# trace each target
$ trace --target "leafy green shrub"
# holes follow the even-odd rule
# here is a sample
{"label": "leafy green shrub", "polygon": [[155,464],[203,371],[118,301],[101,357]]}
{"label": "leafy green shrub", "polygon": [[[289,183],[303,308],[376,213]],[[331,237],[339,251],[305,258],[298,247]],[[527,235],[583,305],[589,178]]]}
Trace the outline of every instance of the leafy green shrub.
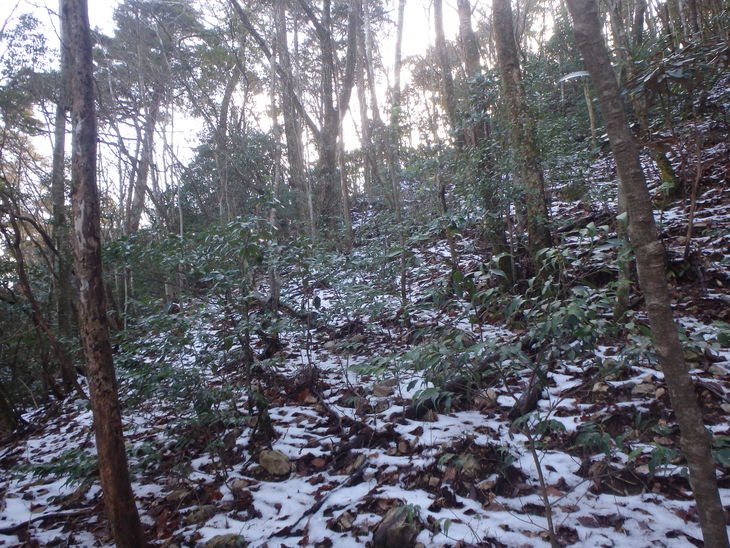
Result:
{"label": "leafy green shrub", "polygon": [[93,482],[98,475],[97,459],[95,455],[91,455],[82,449],[74,448],[63,452],[50,462],[46,463],[28,464],[21,465],[15,468],[16,473],[29,474],[34,477],[44,479],[49,478],[58,479],[65,478],[63,486],[87,485]]}

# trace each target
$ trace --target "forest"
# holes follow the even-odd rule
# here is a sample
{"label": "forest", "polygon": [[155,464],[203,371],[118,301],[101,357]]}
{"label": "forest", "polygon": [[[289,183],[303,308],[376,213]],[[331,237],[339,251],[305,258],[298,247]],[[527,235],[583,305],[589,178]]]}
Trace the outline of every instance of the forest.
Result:
{"label": "forest", "polygon": [[0,5],[0,547],[247,547],[730,547],[730,4],[721,0],[15,0]]}

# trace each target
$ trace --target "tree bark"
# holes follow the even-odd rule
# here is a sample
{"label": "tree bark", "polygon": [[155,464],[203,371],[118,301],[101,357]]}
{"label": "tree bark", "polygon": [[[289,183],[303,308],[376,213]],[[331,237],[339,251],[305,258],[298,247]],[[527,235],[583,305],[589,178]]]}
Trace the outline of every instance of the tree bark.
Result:
{"label": "tree bark", "polygon": [[[470,93],[470,107],[474,116],[477,120],[468,131],[466,144],[474,148],[478,158],[478,173],[474,173],[474,178],[482,184],[484,205],[486,213],[483,223],[484,238],[492,247],[493,256],[509,252],[509,247],[506,240],[506,226],[502,212],[503,206],[500,199],[500,195],[491,180],[491,176],[494,172],[492,159],[486,145],[490,132],[490,125],[485,106],[477,87],[472,84],[473,88]],[[458,0],[457,5],[459,17],[459,39],[467,75],[470,81],[474,82],[482,73],[478,41],[471,24],[471,6],[469,0]],[[505,271],[511,279],[508,267]]]}
{"label": "tree bark", "polygon": [[[368,17],[370,5],[369,0],[365,0],[364,9],[364,19],[358,30],[358,48],[360,53],[362,77],[361,119],[363,120],[363,145],[367,167],[366,174],[370,174],[372,195],[377,187],[382,192],[386,191],[385,184],[381,175],[380,159],[385,157],[384,149],[387,145],[384,140],[379,138],[383,135],[384,125],[380,115],[380,110],[377,95],[373,57],[375,49],[373,35]],[[371,115],[368,119],[368,96]],[[367,126],[367,135],[364,133]]]}
{"label": "tree bark", "polygon": [[288,172],[291,185],[294,191],[299,221],[308,225],[310,237],[314,238],[316,234],[316,227],[310,191],[307,187],[304,165],[301,135],[301,129],[295,106],[295,93],[291,59],[289,54],[286,19],[286,0],[274,0],[274,19],[276,31],[276,42],[280,71],[284,73],[279,87],[281,96],[282,112],[284,120],[284,132],[287,145]]}
{"label": "tree bark", "polygon": [[391,113],[390,118],[390,133],[391,137],[390,152],[390,175],[394,209],[399,232],[399,241],[401,249],[400,258],[400,281],[399,286],[402,306],[405,307],[407,303],[407,297],[406,240],[403,222],[402,204],[400,182],[400,131],[402,47],[404,20],[404,15],[406,0],[399,0],[397,26]]}
{"label": "tree bark", "polygon": [[[277,62],[266,42],[252,24],[249,18],[237,0],[229,0],[230,5],[234,8],[243,26],[251,35],[267,59],[275,64],[275,69],[277,73],[285,82],[288,89],[294,91],[294,85],[291,76],[291,72],[287,74]],[[308,114],[297,95],[293,93],[292,98],[295,107],[298,113],[302,118],[316,139],[320,138],[320,132],[319,128]]]}
{"label": "tree bark", "polygon": [[216,137],[216,147],[215,156],[216,168],[218,172],[219,185],[218,194],[220,219],[227,222],[231,220],[231,204],[229,188],[229,162],[228,139],[228,122],[231,99],[241,77],[241,72],[238,67],[233,67],[231,76],[226,84],[222,100],[215,133]]}
{"label": "tree bark", "polygon": [[653,339],[680,431],[681,447],[686,457],[706,547],[728,548],[726,520],[717,485],[710,438],[704,425],[693,382],[684,361],[683,352],[673,318],[670,297],[667,284],[664,249],[659,239],[653,215],[650,197],[640,162],[639,150],[628,124],[619,89],[612,71],[607,49],[602,37],[595,0],[567,0],[574,23],[576,40],[594,84],[627,203],[629,222],[629,236],[635,251],[640,286],[644,292]]}
{"label": "tree bark", "polygon": [[528,249],[535,263],[537,251],[552,246],[552,240],[548,225],[548,213],[544,185],[544,178],[539,158],[539,151],[535,135],[536,129],[525,98],[514,30],[510,0],[493,0],[493,23],[499,68],[503,86],[503,97],[508,107],[513,143],[513,148],[526,196]]}
{"label": "tree bark", "polygon": [[367,93],[367,62],[365,48],[365,36],[363,28],[364,21],[358,32],[358,48],[360,53],[356,81],[360,121],[360,138],[363,155],[363,179],[364,193],[367,198],[370,198],[374,192],[372,164],[370,160],[372,153],[371,124],[368,116]]}
{"label": "tree bark", "polygon": [[334,78],[335,70],[334,47],[332,36],[331,5],[331,0],[324,0],[323,7],[323,19],[317,33],[320,42],[322,71],[321,76],[321,92],[323,112],[319,166],[322,179],[324,186],[320,202],[324,226],[333,227],[341,202],[338,191],[337,168],[338,114],[335,107],[334,90]]}
{"label": "tree bark", "polygon": [[[482,73],[478,41],[471,24],[471,6],[469,0],[458,0],[457,5],[459,17],[459,40],[466,69],[467,78],[472,82]],[[470,129],[470,137],[467,144],[478,147],[483,144],[489,133],[489,124],[486,118],[486,113],[480,112],[483,105],[479,99],[479,95],[473,84],[470,95],[470,106],[478,121]]]}
{"label": "tree bark", "polygon": [[331,0],[323,0],[321,22],[316,16],[305,0],[299,0],[300,5],[315,29],[320,48],[320,56],[321,70],[320,79],[322,116],[321,120],[322,126],[318,141],[319,157],[319,174],[323,184],[322,195],[320,199],[320,212],[325,226],[332,228],[341,203],[337,177],[337,148],[339,115],[335,106],[334,87],[335,63],[331,24]]}
{"label": "tree bark", "polygon": [[338,99],[338,135],[338,162],[340,181],[342,213],[345,231],[345,248],[348,252],[352,248],[353,240],[351,205],[345,160],[345,154],[343,128],[344,118],[349,107],[350,100],[355,81],[357,62],[357,40],[358,30],[361,24],[362,0],[350,0],[349,6],[347,44],[347,50],[345,64],[345,71],[341,88]]}
{"label": "tree bark", "polygon": [[[321,205],[320,210],[325,226],[333,226],[339,208],[347,207],[341,196],[346,187],[340,185],[341,193],[337,193],[337,158],[339,127],[348,108],[352,89],[354,85],[357,51],[357,28],[361,6],[361,0],[350,0],[349,6],[347,50],[345,64],[345,71],[336,106],[334,85],[336,78],[336,62],[332,27],[331,0],[323,0],[321,20],[317,18],[306,0],[299,0],[300,5],[315,29],[321,51],[320,56],[322,69],[321,78],[322,128],[319,137],[319,168],[323,183],[323,194],[320,201]],[[347,222],[346,215],[342,219]]]}
{"label": "tree bark", "polygon": [[443,13],[442,0],[434,0],[435,47],[441,74],[440,82],[442,103],[444,109],[450,126],[450,130],[455,137],[458,146],[461,147],[464,143],[463,135],[457,131],[458,123],[453,78],[445,40],[443,22]]}
{"label": "tree bark", "polygon": [[97,156],[96,145],[97,137],[93,74],[92,47],[86,0],[61,0],[61,15],[69,24],[69,57],[72,70],[72,123],[73,127],[72,174],[73,243],[75,258],[75,270],[79,286],[79,302],[80,332],[86,359],[101,485],[113,535],[117,546],[121,548],[137,548],[146,545],[142,535],[139,517],[131,487],[122,429],[122,425],[112,353],[108,330],[102,272],[99,195],[96,180]]}
{"label": "tree bark", "polygon": [[58,253],[56,258],[57,272],[56,306],[57,310],[57,330],[60,337],[71,338],[72,305],[71,270],[70,263],[71,255],[65,199],[65,157],[66,115],[68,108],[68,90],[70,82],[68,77],[67,56],[65,52],[68,32],[63,20],[61,22],[61,50],[59,91],[54,123],[54,139],[52,165],[51,190],[53,205],[53,234],[54,244]]}
{"label": "tree bark", "polygon": [[[53,349],[59,363],[65,391],[64,396],[73,389],[80,397],[85,398],[83,390],[79,384],[71,357],[63,346],[47,321],[39,303],[34,294],[28,273],[22,248],[22,235],[17,216],[7,198],[3,196],[2,201],[5,208],[10,215],[9,227],[0,226],[0,229],[15,260],[15,266],[19,284],[31,307],[31,319],[38,330],[46,335]],[[51,385],[55,382],[51,377]]]}
{"label": "tree bark", "polygon": [[152,163],[154,144],[154,137],[161,100],[161,92],[155,91],[147,108],[142,134],[142,142],[139,161],[137,165],[134,187],[131,191],[133,195],[131,206],[129,211],[126,229],[128,234],[132,234],[138,230],[144,208],[145,199],[147,192],[147,181]]}

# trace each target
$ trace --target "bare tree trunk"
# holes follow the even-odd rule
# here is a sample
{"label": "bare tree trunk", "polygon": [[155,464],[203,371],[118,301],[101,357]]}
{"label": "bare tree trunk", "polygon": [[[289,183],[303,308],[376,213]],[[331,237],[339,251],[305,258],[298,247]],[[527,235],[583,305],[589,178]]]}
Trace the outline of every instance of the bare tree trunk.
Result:
{"label": "bare tree trunk", "polygon": [[16,410],[10,397],[4,392],[2,385],[0,385],[0,433],[4,430],[7,432],[11,432],[16,429],[19,424],[21,423],[22,419],[20,415]]}
{"label": "bare tree trunk", "polygon": [[94,94],[92,49],[86,0],[62,0],[61,16],[68,21],[69,35],[69,57],[72,69],[72,122],[73,126],[72,177],[73,239],[75,257],[75,270],[79,285],[79,312],[81,337],[86,358],[101,485],[113,535],[117,546],[121,548],[138,548],[146,545],[142,533],[139,517],[131,487],[122,429],[122,425],[112,353],[108,330],[102,272],[100,230],[100,207],[96,176],[96,146],[97,136]]}
{"label": "bare tree trunk", "polygon": [[59,340],[47,321],[39,303],[34,294],[28,273],[22,247],[22,235],[16,214],[11,208],[12,207],[7,198],[3,196],[3,204],[10,215],[9,227],[0,226],[0,229],[15,260],[15,266],[20,287],[31,305],[31,319],[40,332],[44,333],[48,339],[59,362],[65,393],[75,390],[81,398],[86,398],[83,390],[79,384],[71,357]]}
{"label": "bare tree trunk", "polygon": [[544,179],[539,157],[539,151],[535,135],[535,126],[526,101],[515,39],[510,0],[493,0],[493,21],[499,68],[503,85],[503,97],[508,106],[514,151],[526,195],[528,244],[529,251],[534,262],[538,250],[552,246],[552,240],[548,225],[548,213],[544,185]]}
{"label": "bare tree trunk", "polygon": [[701,38],[701,28],[699,22],[698,8],[697,4],[697,0],[686,0],[686,4],[688,9],[688,24],[691,32],[693,36],[693,38],[697,39]]}
{"label": "bare tree trunk", "polygon": [[345,249],[349,251],[352,247],[353,237],[352,227],[351,204],[347,174],[345,167],[345,152],[343,136],[343,126],[344,118],[349,107],[350,100],[355,81],[357,62],[357,41],[358,29],[361,23],[362,0],[350,0],[349,7],[347,45],[347,51],[345,63],[345,71],[341,88],[338,98],[338,124],[337,128],[338,148],[338,164],[340,179],[342,214],[345,231]]}
{"label": "bare tree trunk", "polygon": [[602,38],[596,3],[592,0],[568,0],[568,5],[573,19],[576,39],[595,87],[627,203],[629,222],[629,235],[635,251],[640,285],[644,293],[653,339],[680,431],[682,449],[686,457],[706,547],[728,548],[728,542],[725,514],[718,490],[709,434],[705,428],[694,385],[684,360],[682,348],[674,321],[667,284],[664,249],[659,239],[653,216],[651,201],[640,162],[639,151],[627,121],[619,89],[612,71],[607,49]]}
{"label": "bare tree trunk", "polygon": [[230,221],[231,217],[231,208],[229,186],[229,163],[228,159],[229,153],[227,149],[228,143],[228,122],[231,99],[241,77],[241,72],[237,67],[233,67],[233,72],[228,81],[224,90],[216,131],[216,147],[215,156],[216,168],[218,172],[219,184],[219,213],[221,220]]}
{"label": "bare tree trunk", "polygon": [[457,116],[453,78],[444,35],[442,0],[434,0],[435,45],[441,76],[440,81],[442,105],[446,113],[450,127],[450,131],[455,135],[457,144],[460,148],[464,143],[463,134],[457,134],[457,129],[458,121]]}
{"label": "bare tree trunk", "polygon": [[341,199],[342,205],[342,211],[345,234],[344,248],[347,253],[352,250],[353,242],[353,234],[351,208],[351,203],[345,161],[345,154],[344,143],[342,137],[342,125],[340,122],[338,130],[339,135],[338,142],[338,164],[340,180]]}
{"label": "bare tree trunk", "polygon": [[404,15],[406,0],[399,0],[397,26],[393,85],[392,92],[392,103],[390,121],[391,142],[390,147],[390,175],[393,198],[393,205],[398,226],[401,251],[400,256],[400,293],[402,306],[407,305],[407,294],[406,245],[405,230],[403,223],[403,218],[400,182],[400,130],[402,47]]}
{"label": "bare tree trunk", "polygon": [[368,115],[366,80],[367,72],[366,66],[364,33],[361,29],[358,33],[358,46],[360,53],[360,60],[357,72],[357,80],[356,84],[359,108],[360,124],[360,137],[363,154],[363,170],[364,194],[368,198],[374,195],[372,165],[370,159],[372,155],[372,145],[370,121]]}
{"label": "bare tree trunk", "polygon": [[[51,186],[51,191],[53,202],[53,232],[54,244],[58,253],[56,258],[57,272],[56,306],[57,310],[57,330],[60,337],[71,338],[72,305],[71,268],[70,263],[71,255],[65,199],[65,157],[66,113],[68,109],[68,99],[69,73],[67,63],[67,56],[64,50],[67,39],[67,29],[61,20],[61,52],[59,89],[55,117]],[[66,386],[67,390],[72,387]]]}
{"label": "bare tree trunk", "polygon": [[640,46],[643,42],[643,30],[647,5],[647,0],[636,0],[632,31],[632,42],[636,48],[636,46]]}
{"label": "bare tree trunk", "polygon": [[321,21],[317,19],[305,0],[299,0],[300,4],[315,28],[320,47],[321,77],[322,130],[319,136],[319,164],[320,176],[323,183],[322,195],[320,199],[320,214],[323,218],[325,226],[332,227],[341,203],[339,197],[337,177],[337,158],[338,114],[335,106],[334,87],[335,62],[331,23],[331,0],[324,0],[323,4]]}
{"label": "bare tree trunk", "polygon": [[[494,172],[492,160],[486,146],[490,131],[490,126],[485,107],[480,99],[480,94],[474,88],[470,94],[470,107],[478,120],[470,129],[467,144],[474,147],[479,158],[478,171],[474,176],[485,178]],[[506,225],[504,221],[499,193],[495,191],[494,185],[489,184],[490,188],[485,188],[483,193],[484,205],[486,213],[483,224],[484,236],[486,240],[492,247],[493,255],[499,255],[509,252],[506,236]],[[482,72],[478,42],[471,23],[471,6],[469,0],[458,0],[457,4],[459,16],[459,37],[467,75],[470,80],[474,81]],[[511,278],[510,268],[504,270]]]}
{"label": "bare tree trunk", "polygon": [[305,0],[298,0],[306,15],[315,28],[321,51],[321,68],[322,130],[319,135],[319,162],[320,174],[324,183],[323,194],[321,198],[321,214],[324,218],[325,225],[333,226],[338,207],[344,207],[341,195],[337,193],[337,151],[339,127],[348,108],[352,89],[354,85],[357,54],[357,28],[360,17],[361,0],[350,0],[349,6],[347,48],[345,72],[336,107],[334,86],[336,73],[334,43],[332,32],[331,0],[323,0],[321,21],[316,16]]}
{"label": "bare tree trunk", "polygon": [[[458,0],[457,4],[459,17],[459,40],[468,78],[473,81],[482,73],[478,41],[471,24],[471,6],[469,0]],[[470,128],[470,137],[467,144],[477,147],[481,146],[489,133],[489,126],[485,113],[480,113],[481,105],[476,92],[473,88],[470,97],[470,106],[473,112],[477,113],[477,117],[484,116]]]}
{"label": "bare tree trunk", "polygon": [[[375,71],[373,57],[375,49],[373,34],[369,20],[366,18],[358,29],[358,46],[360,50],[362,67],[366,81],[363,86],[367,85],[367,96],[369,96],[369,103],[372,121],[368,123],[368,137],[369,147],[366,147],[365,152],[370,174],[373,181],[373,185],[378,187],[381,192],[385,192],[386,188],[381,175],[380,159],[386,157],[384,149],[387,145],[387,141],[381,138],[383,136],[384,126],[380,113],[380,109],[377,95]],[[369,0],[366,0],[364,12],[367,18],[369,7]],[[364,114],[367,118],[367,106]]]}
{"label": "bare tree trunk", "polygon": [[310,236],[314,239],[316,235],[316,227],[312,202],[305,178],[301,130],[295,106],[295,94],[291,60],[288,49],[288,44],[286,18],[286,0],[274,0],[274,16],[276,31],[277,54],[279,61],[280,70],[286,75],[281,78],[280,89],[284,122],[284,130],[287,146],[288,172],[291,185],[295,192],[299,220],[308,225]]}
{"label": "bare tree trunk", "polygon": [[154,136],[161,99],[161,92],[155,91],[150,104],[147,109],[143,130],[143,139],[140,153],[141,157],[137,166],[137,170],[133,192],[133,197],[130,209],[128,213],[127,230],[127,234],[132,234],[138,230],[141,218],[144,208],[145,199],[147,192],[147,181],[152,162],[154,146]]}

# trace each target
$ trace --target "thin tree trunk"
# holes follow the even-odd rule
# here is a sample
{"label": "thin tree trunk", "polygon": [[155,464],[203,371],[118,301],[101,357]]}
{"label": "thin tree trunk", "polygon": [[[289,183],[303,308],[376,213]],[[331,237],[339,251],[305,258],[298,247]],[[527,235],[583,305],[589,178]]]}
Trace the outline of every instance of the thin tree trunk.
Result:
{"label": "thin tree trunk", "polygon": [[[472,82],[482,73],[481,67],[478,40],[472,28],[471,19],[471,6],[469,0],[458,0],[457,4],[459,17],[459,40],[466,69],[467,78]],[[486,113],[479,112],[482,106],[476,87],[473,83],[470,95],[470,106],[472,111],[476,116],[478,120],[470,129],[469,145],[479,147],[483,145],[489,132],[488,122],[486,118]]]}
{"label": "thin tree trunk", "polygon": [[21,230],[16,216],[10,209],[8,201],[3,196],[3,202],[10,214],[9,227],[12,231],[12,235],[5,227],[0,227],[0,229],[13,256],[20,286],[28,301],[31,306],[31,319],[40,332],[44,333],[48,339],[59,363],[65,391],[64,395],[74,389],[81,398],[86,397],[78,381],[71,357],[59,340],[56,334],[51,328],[32,289],[21,244],[22,242]]}
{"label": "thin tree trunk", "polygon": [[128,216],[127,227],[127,234],[132,234],[138,230],[144,208],[145,199],[147,192],[147,181],[152,161],[154,146],[154,136],[161,99],[161,93],[155,91],[146,112],[142,136],[142,144],[140,153],[141,157],[137,166],[137,171],[134,184],[132,201]]}
{"label": "thin tree trunk", "polygon": [[352,225],[351,204],[347,174],[345,167],[345,152],[343,134],[343,126],[344,118],[349,107],[350,100],[355,81],[357,62],[357,40],[358,30],[361,23],[362,0],[350,0],[349,6],[348,23],[347,48],[345,63],[345,71],[341,88],[338,98],[337,110],[338,116],[337,136],[338,142],[338,164],[340,180],[342,213],[345,231],[345,248],[348,252],[352,247],[353,236]]}
{"label": "thin tree trunk", "polygon": [[442,105],[446,113],[450,127],[450,131],[454,134],[458,146],[461,147],[464,143],[463,134],[457,133],[458,122],[456,108],[454,85],[445,39],[444,33],[442,0],[434,0],[435,47],[441,75],[440,81]]}
{"label": "thin tree trunk", "polygon": [[294,191],[299,221],[308,225],[311,239],[316,237],[316,227],[312,202],[305,177],[301,129],[295,106],[295,94],[291,60],[288,48],[286,17],[286,0],[274,0],[274,19],[276,31],[276,52],[279,62],[280,71],[285,75],[280,77],[281,83],[280,88],[282,112],[284,120],[284,131],[287,147],[288,170],[290,183]]}
{"label": "thin tree trunk", "polygon": [[353,234],[351,208],[351,204],[345,162],[345,154],[344,143],[342,137],[342,123],[340,123],[338,130],[339,135],[338,142],[338,164],[340,180],[340,184],[342,207],[343,220],[345,232],[345,237],[344,248],[346,252],[352,251],[353,241]]}
{"label": "thin tree trunk", "polygon": [[[630,45],[623,14],[621,10],[621,3],[617,0],[608,1],[612,33],[617,55],[621,62],[618,78],[618,87],[624,87],[627,81],[634,78],[636,70],[633,49],[639,47],[642,37],[643,16],[641,6],[637,6],[638,14],[634,19],[634,24],[639,26],[632,29],[633,38],[638,41]],[[683,190],[682,184],[665,153],[653,146],[652,137],[647,110],[646,99],[643,94],[630,94],[630,102],[634,113],[639,123],[640,135],[643,142],[649,149],[652,157],[658,168],[662,182],[667,190],[664,197],[665,201],[678,196]]]}
{"label": "thin tree trunk", "polygon": [[[381,173],[380,159],[387,157],[385,150],[388,141],[383,139],[384,125],[380,113],[373,56],[375,51],[374,36],[368,19],[359,27],[360,41],[360,48],[365,76],[367,80],[367,88],[369,99],[372,124],[369,124],[369,132],[370,148],[365,150],[374,184],[378,186],[381,192],[385,192],[386,188]],[[369,0],[366,0],[366,5],[369,9]],[[365,14],[370,13],[365,8]]]}
{"label": "thin tree trunk", "polygon": [[238,67],[234,67],[233,72],[228,81],[224,90],[216,131],[216,147],[215,156],[216,168],[218,172],[219,184],[219,214],[221,219],[227,222],[231,220],[231,208],[229,186],[229,171],[228,167],[229,163],[229,153],[227,149],[228,141],[228,122],[231,99],[241,76],[241,72]]}
{"label": "thin tree trunk", "polygon": [[403,224],[403,218],[400,182],[400,131],[401,87],[402,53],[402,45],[404,21],[404,15],[406,0],[399,0],[397,26],[395,56],[390,123],[391,144],[390,149],[390,175],[393,198],[393,205],[399,232],[399,241],[401,249],[400,258],[400,282],[399,286],[402,306],[407,305],[407,291],[406,248],[405,228]]}
{"label": "thin tree trunk", "polygon": [[552,240],[548,225],[548,213],[545,193],[543,172],[540,164],[535,125],[526,101],[515,39],[510,0],[493,0],[493,21],[499,68],[503,85],[503,96],[508,106],[513,143],[513,147],[526,197],[528,244],[529,251],[534,263],[538,250],[552,246]]}
{"label": "thin tree trunk", "polygon": [[692,34],[695,39],[701,38],[701,28],[699,23],[699,19],[698,10],[697,0],[686,0],[686,4],[688,9],[688,23],[690,30]]}
{"label": "thin tree trunk", "polygon": [[[59,96],[56,108],[55,119],[51,185],[51,191],[53,202],[53,234],[54,244],[58,253],[56,258],[57,274],[56,306],[57,310],[57,330],[60,337],[71,339],[72,299],[71,274],[70,260],[71,255],[65,199],[65,155],[66,113],[68,109],[68,89],[69,83],[67,61],[67,56],[64,50],[67,39],[67,31],[62,22],[61,29],[61,50]],[[67,391],[72,387],[66,386]]]}
{"label": "thin tree trunk", "polygon": [[597,137],[596,122],[593,104],[588,84],[587,83],[583,85],[584,96],[589,117],[591,137],[591,143],[592,149],[596,150],[597,144]]}
{"label": "thin tree trunk", "polygon": [[314,25],[320,48],[321,73],[320,78],[322,117],[322,130],[319,135],[318,143],[320,176],[323,183],[322,195],[320,199],[320,212],[325,226],[333,227],[336,216],[341,204],[337,178],[337,144],[339,115],[335,106],[334,88],[335,62],[331,23],[331,0],[323,0],[321,22],[316,16],[305,0],[298,1],[310,21]]}
{"label": "thin tree trunk", "polygon": [[[485,106],[475,85],[470,94],[470,108],[478,120],[469,130],[471,144],[479,158],[478,167],[478,173],[473,174],[475,179],[481,179],[481,184],[484,189],[483,197],[486,214],[483,222],[484,238],[492,247],[492,251],[494,256],[509,252],[506,236],[506,226],[502,212],[503,207],[501,203],[500,196],[490,178],[494,171],[493,161],[487,147],[487,142],[490,132],[490,126]],[[482,71],[477,37],[472,28],[471,19],[471,6],[469,0],[458,0],[457,4],[459,16],[459,35],[462,52],[468,78],[473,82],[478,78]],[[506,267],[505,271],[511,279],[510,269]]]}
{"label": "thin tree trunk", "polygon": [[358,45],[360,52],[360,60],[357,72],[357,83],[356,81],[360,120],[360,131],[361,145],[363,153],[363,183],[365,196],[369,198],[374,194],[372,166],[370,160],[372,153],[372,146],[370,122],[368,115],[366,80],[366,66],[364,33],[361,29],[358,33]]}
{"label": "thin tree trunk", "polygon": [[333,226],[338,207],[344,207],[341,192],[337,194],[337,154],[339,127],[348,108],[352,89],[354,84],[357,53],[357,29],[361,8],[361,0],[350,0],[349,5],[347,47],[345,73],[336,107],[334,102],[335,96],[334,82],[336,72],[334,42],[332,34],[331,0],[323,0],[321,21],[319,20],[305,0],[299,0],[300,5],[315,29],[321,51],[321,92],[323,125],[319,137],[319,167],[324,186],[321,202],[321,214],[324,218],[325,225]]}
{"label": "thin tree trunk", "polygon": [[683,356],[683,351],[673,317],[666,276],[665,255],[654,221],[650,196],[641,166],[638,147],[634,139],[625,114],[620,92],[613,74],[607,49],[602,38],[596,3],[592,0],[567,0],[574,23],[576,40],[594,84],[626,199],[629,221],[629,236],[635,251],[640,285],[645,296],[653,339],[680,431],[681,446],[686,458],[706,547],[728,548],[728,540],[725,514],[718,490],[709,434],[706,430],[693,383]]}
{"label": "thin tree trunk", "polygon": [[81,337],[86,358],[101,485],[113,535],[117,546],[121,548],[138,548],[146,545],[142,535],[140,522],[130,482],[111,346],[109,338],[102,273],[100,230],[100,207],[96,176],[97,153],[96,148],[97,134],[94,95],[92,48],[86,0],[62,0],[61,16],[69,23],[69,57],[72,69],[72,121],[73,127],[72,180],[73,240],[75,256],[75,271],[79,285],[79,312]]}

